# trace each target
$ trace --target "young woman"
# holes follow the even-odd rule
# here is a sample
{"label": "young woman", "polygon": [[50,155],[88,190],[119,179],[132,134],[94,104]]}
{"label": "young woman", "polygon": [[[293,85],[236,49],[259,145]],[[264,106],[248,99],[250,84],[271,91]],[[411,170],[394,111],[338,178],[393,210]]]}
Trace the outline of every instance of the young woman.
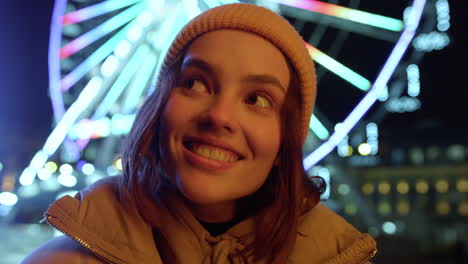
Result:
{"label": "young woman", "polygon": [[45,214],[45,221],[65,234],[46,243],[25,259],[23,263],[345,263],[367,263],[376,252],[375,241],[367,234],[362,234],[342,218],[318,202],[324,186],[312,183],[303,170],[301,149],[308,131],[308,125],[315,98],[316,89],[314,66],[300,36],[286,20],[269,10],[251,4],[230,4],[211,9],[195,18],[182,29],[170,47],[159,72],[155,91],[140,109],[132,129],[123,146],[122,155],[124,171],[121,177],[102,180],[85,189],[73,198],[68,196],[56,201]]}

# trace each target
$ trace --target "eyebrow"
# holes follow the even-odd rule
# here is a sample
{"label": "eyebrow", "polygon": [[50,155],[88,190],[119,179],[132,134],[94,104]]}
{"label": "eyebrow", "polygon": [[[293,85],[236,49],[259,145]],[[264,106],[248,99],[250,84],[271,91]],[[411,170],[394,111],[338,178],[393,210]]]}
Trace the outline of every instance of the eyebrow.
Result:
{"label": "eyebrow", "polygon": [[191,66],[199,68],[204,71],[210,74],[216,73],[212,66],[208,63],[200,59],[192,57],[187,57],[189,58],[184,59],[181,66],[181,70],[183,70]]}
{"label": "eyebrow", "polygon": [[[242,82],[251,82],[263,84],[268,84],[278,88],[286,95],[286,90],[283,86],[278,79],[273,76],[265,74],[250,74],[242,77]],[[192,57],[187,57],[189,58],[184,59],[180,69],[183,70],[191,66],[199,68],[209,74],[213,74],[217,72],[209,63],[201,59]]]}
{"label": "eyebrow", "polygon": [[286,94],[286,90],[281,84],[278,79],[270,75],[256,74],[254,75],[249,75],[245,76],[242,80],[245,82],[254,82],[264,84],[269,84],[280,89],[284,94]]}

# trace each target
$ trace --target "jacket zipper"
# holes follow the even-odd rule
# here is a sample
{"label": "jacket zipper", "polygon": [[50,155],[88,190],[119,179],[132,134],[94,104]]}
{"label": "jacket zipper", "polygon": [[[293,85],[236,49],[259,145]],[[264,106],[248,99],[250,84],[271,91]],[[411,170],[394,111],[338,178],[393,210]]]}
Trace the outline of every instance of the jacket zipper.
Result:
{"label": "jacket zipper", "polygon": [[93,249],[91,245],[90,245],[80,238],[76,236],[72,236],[64,231],[64,230],[55,224],[54,224],[50,221],[55,217],[48,215],[47,214],[45,221],[48,225],[57,230],[63,234],[74,240],[87,249],[95,256],[99,259],[108,264],[119,264],[102,255],[97,253],[96,250]]}
{"label": "jacket zipper", "polygon": [[364,264],[374,257],[377,253],[378,250],[377,249],[373,249],[367,257],[362,260],[364,261],[357,263],[360,264]]}

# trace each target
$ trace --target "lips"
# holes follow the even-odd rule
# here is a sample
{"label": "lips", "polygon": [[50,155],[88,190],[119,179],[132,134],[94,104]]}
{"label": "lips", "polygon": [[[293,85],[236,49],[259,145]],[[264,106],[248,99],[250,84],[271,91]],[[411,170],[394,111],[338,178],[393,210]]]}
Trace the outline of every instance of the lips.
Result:
{"label": "lips", "polygon": [[199,155],[208,159],[224,162],[233,162],[238,160],[239,156],[232,152],[226,150],[211,146],[203,144],[199,144],[195,143],[189,145],[189,149],[193,152]]}
{"label": "lips", "polygon": [[191,152],[204,158],[215,161],[219,162],[232,163],[242,159],[242,156],[228,146],[222,144],[218,142],[208,142],[204,140],[200,140],[192,138],[184,140],[183,145]]}

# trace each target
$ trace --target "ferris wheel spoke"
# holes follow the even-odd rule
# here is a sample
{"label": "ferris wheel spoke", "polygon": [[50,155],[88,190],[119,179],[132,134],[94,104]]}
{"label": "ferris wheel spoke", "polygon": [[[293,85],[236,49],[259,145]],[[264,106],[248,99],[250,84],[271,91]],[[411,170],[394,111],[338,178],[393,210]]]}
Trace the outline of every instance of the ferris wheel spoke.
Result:
{"label": "ferris wheel spoke", "polygon": [[71,12],[67,14],[62,17],[62,23],[64,26],[74,24],[96,17],[116,10],[133,4],[143,0],[109,0],[96,4]]}
{"label": "ferris wheel spoke", "polygon": [[124,68],[106,95],[101,103],[96,110],[91,119],[99,119],[106,116],[112,106],[117,100],[123,92],[129,83],[131,79],[135,74],[140,67],[142,62],[148,55],[151,51],[148,45],[143,45],[138,48]]}
{"label": "ferris wheel spoke", "polygon": [[312,115],[310,120],[309,127],[320,140],[327,140],[330,135],[329,131],[327,129],[318,118],[314,115]]}
{"label": "ferris wheel spoke", "polygon": [[404,27],[403,21],[393,18],[359,10],[332,4],[314,0],[267,0],[283,5],[285,13],[310,22],[315,22],[319,24],[325,24],[340,29],[392,42],[396,42],[400,34]]}
{"label": "ferris wheel spoke", "polygon": [[[154,52],[149,52],[149,54],[143,54],[146,58],[139,69],[136,72],[130,83],[124,91],[125,93],[125,99],[122,100],[120,114],[114,114],[111,119],[105,117],[97,119],[83,119],[75,123],[69,131],[68,137],[75,141],[74,143],[77,144],[80,150],[84,149],[87,146],[91,139],[107,137],[111,135],[122,135],[128,133],[134,120],[135,116],[133,112],[137,106],[138,102],[149,83],[155,67],[158,61],[157,56]],[[139,56],[133,60],[139,60],[143,56]],[[125,85],[122,80],[122,85]]]}
{"label": "ferris wheel spoke", "polygon": [[158,56],[153,52],[151,52],[143,63],[141,69],[137,71],[134,79],[130,85],[129,84],[129,89],[125,89],[126,93],[125,98],[122,103],[122,108],[120,112],[123,114],[129,114],[133,113],[136,109],[140,98],[142,97],[145,90],[148,86],[158,61]]}
{"label": "ferris wheel spoke", "polygon": [[133,22],[127,25],[118,32],[110,39],[98,48],[88,57],[82,62],[72,71],[65,76],[61,81],[61,90],[66,91],[75,84],[84,76],[88,73],[102,61],[110,54],[114,51],[116,47],[122,40],[126,39],[126,35],[128,31],[132,28]]}
{"label": "ferris wheel spoke", "polygon": [[100,25],[68,43],[60,49],[60,58],[63,59],[68,57],[72,55],[96,41],[106,35],[127,23],[132,20],[140,14],[148,6],[146,1],[135,5],[129,8],[108,20]]}
{"label": "ferris wheel spoke", "polygon": [[336,60],[327,55],[316,48],[307,43],[306,42],[306,46],[312,59],[322,66],[329,70],[338,76],[351,84],[362,91],[368,91],[371,86],[371,82],[362,76],[357,73]]}

